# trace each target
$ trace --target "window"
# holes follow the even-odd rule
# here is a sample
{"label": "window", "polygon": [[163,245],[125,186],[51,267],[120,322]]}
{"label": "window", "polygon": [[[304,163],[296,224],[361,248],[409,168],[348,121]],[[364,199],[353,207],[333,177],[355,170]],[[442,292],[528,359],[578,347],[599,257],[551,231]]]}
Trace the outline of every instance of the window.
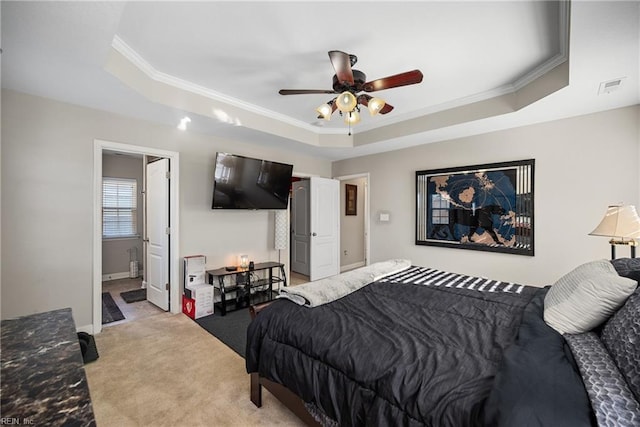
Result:
{"label": "window", "polygon": [[449,214],[450,202],[448,198],[446,198],[439,194],[432,194],[432,204],[431,202],[432,210],[432,224],[449,224]]}
{"label": "window", "polygon": [[113,178],[103,177],[103,194],[102,199],[103,209],[102,218],[103,238],[112,238],[137,237],[137,183],[135,179]]}

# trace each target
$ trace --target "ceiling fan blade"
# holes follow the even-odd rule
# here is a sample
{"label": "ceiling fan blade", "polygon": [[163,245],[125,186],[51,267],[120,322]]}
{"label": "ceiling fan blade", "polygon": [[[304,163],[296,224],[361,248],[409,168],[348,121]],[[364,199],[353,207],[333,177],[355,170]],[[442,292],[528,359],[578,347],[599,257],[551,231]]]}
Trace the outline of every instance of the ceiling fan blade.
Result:
{"label": "ceiling fan blade", "polygon": [[328,52],[331,62],[336,72],[336,75],[340,83],[346,83],[353,86],[354,82],[353,73],[351,67],[351,60],[349,54],[341,51],[334,50]]}
{"label": "ceiling fan blade", "polygon": [[390,112],[395,108],[389,104],[385,103],[385,105],[379,112],[379,114],[386,114]]}
{"label": "ceiling fan blade", "polygon": [[[365,94],[360,94],[357,99],[358,103],[366,107],[368,107],[368,103],[373,97],[369,95]],[[386,114],[390,112],[394,109],[394,107],[386,103],[385,103],[384,107],[379,111],[379,114]]]}
{"label": "ceiling fan blade", "polygon": [[310,90],[290,89],[281,89],[278,94],[285,95],[310,94],[334,94],[337,93],[333,90]]}
{"label": "ceiling fan blade", "polygon": [[368,104],[369,100],[373,98],[372,96],[365,94],[359,94],[357,98],[357,102],[362,105],[366,107],[368,106]]}
{"label": "ceiling fan blade", "polygon": [[418,70],[414,70],[367,82],[363,85],[362,89],[367,92],[371,92],[408,85],[416,84],[422,82],[423,74]]}

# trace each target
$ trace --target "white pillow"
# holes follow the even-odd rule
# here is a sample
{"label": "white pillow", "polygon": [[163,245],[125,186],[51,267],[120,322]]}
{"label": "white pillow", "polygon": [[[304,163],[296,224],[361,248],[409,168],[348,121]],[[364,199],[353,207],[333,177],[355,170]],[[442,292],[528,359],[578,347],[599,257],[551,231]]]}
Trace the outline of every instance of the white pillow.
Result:
{"label": "white pillow", "polygon": [[544,300],[544,319],[546,323],[561,334],[570,333],[584,333],[598,326],[613,314],[635,290],[637,282],[633,280],[619,276],[611,263],[606,260],[599,260],[583,264],[559,279],[549,290]]}

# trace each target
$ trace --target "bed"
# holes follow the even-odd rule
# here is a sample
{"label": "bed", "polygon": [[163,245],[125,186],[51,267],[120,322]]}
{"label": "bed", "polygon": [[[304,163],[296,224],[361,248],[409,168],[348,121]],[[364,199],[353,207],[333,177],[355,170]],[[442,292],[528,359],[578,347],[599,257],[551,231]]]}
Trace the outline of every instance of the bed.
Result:
{"label": "bed", "polygon": [[[545,317],[550,310],[550,287],[538,288],[409,265],[381,274],[377,264],[347,275],[340,285],[334,285],[343,275],[303,287],[321,289],[318,303],[302,289],[299,295],[279,299],[262,308],[247,330],[246,368],[251,377],[251,400],[260,407],[263,385],[309,424],[351,426],[397,425],[408,426],[551,426],[640,425],[640,293],[637,287],[640,270],[638,259],[610,261],[599,260],[598,268],[610,269],[607,274],[580,266],[566,275],[573,286],[578,282],[619,283],[625,288],[616,302],[603,308],[607,319],[587,319],[589,331],[577,333],[556,330]],[[562,315],[572,311],[565,297],[558,306]],[[578,323],[586,320],[580,307]]]}

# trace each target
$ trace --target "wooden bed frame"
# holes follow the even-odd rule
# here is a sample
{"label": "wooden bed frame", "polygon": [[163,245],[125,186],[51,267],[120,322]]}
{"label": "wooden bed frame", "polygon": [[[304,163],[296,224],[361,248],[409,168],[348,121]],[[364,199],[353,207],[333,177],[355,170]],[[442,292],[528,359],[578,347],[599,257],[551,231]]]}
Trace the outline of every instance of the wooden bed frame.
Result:
{"label": "wooden bed frame", "polygon": [[[302,399],[284,386],[262,377],[256,372],[250,374],[250,399],[259,409],[262,405],[262,388],[263,386],[283,404],[304,422],[309,426],[320,427],[322,426],[307,410]],[[261,310],[268,306],[270,302],[260,304],[251,307],[249,309],[252,321],[258,315]]]}

